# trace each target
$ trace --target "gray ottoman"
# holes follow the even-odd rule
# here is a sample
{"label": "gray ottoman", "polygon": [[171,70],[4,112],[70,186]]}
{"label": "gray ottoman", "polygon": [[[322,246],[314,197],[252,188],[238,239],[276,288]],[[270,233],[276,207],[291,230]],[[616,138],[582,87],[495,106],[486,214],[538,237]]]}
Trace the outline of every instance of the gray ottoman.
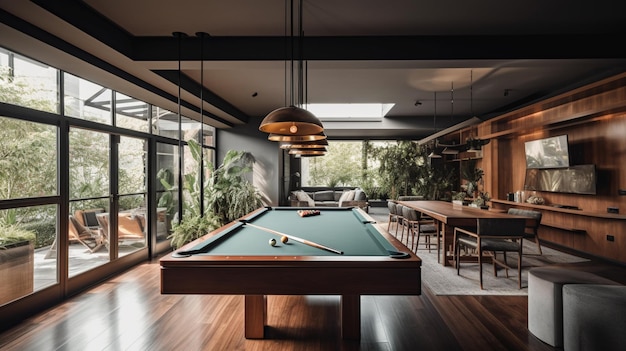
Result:
{"label": "gray ottoman", "polygon": [[563,287],[564,351],[571,351],[586,350],[595,351],[626,350],[626,286],[602,285],[584,285],[567,285]]}
{"label": "gray ottoman", "polygon": [[588,272],[571,270],[555,266],[548,266],[546,267],[539,267],[530,269],[528,276],[528,330],[534,335],[542,341],[554,347],[563,347],[563,312],[562,289],[564,284],[600,284],[613,285],[617,283]]}

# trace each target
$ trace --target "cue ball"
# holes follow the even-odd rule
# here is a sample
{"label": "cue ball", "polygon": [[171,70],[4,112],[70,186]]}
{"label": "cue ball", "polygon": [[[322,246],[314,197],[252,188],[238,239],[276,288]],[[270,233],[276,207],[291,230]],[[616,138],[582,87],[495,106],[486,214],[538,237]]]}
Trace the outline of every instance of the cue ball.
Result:
{"label": "cue ball", "polygon": [[286,236],[282,236],[281,238],[281,242],[283,243],[287,243],[288,241],[288,237]]}
{"label": "cue ball", "polygon": [[276,240],[273,238],[269,240],[269,245],[271,246],[275,246],[276,244]]}

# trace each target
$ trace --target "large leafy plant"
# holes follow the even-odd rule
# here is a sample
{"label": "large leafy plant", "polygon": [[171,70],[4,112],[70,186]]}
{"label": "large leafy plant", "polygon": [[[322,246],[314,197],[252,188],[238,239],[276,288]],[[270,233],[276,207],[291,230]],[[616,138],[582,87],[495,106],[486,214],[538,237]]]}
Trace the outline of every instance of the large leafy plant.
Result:
{"label": "large leafy plant", "polygon": [[236,219],[262,206],[263,205],[261,195],[251,182],[247,179],[247,175],[252,172],[255,159],[251,153],[245,151],[229,150],[225,156],[223,162],[213,173],[209,178],[205,191],[205,195],[208,210],[217,215],[224,224]]}
{"label": "large leafy plant", "polygon": [[[258,208],[263,205],[260,193],[247,178],[248,174],[252,172],[255,159],[251,153],[244,151],[230,150],[226,154],[221,165],[214,170],[212,162],[205,162],[209,174],[203,185],[198,172],[184,175],[184,191],[188,200],[184,202],[183,209],[185,213],[182,221],[174,222],[171,237],[171,246],[177,248]],[[200,165],[202,148],[196,141],[190,140],[188,144],[192,158]],[[160,177],[159,180],[165,189],[173,189],[172,185],[168,183],[167,177]],[[204,211],[202,211],[200,200],[204,196]]]}

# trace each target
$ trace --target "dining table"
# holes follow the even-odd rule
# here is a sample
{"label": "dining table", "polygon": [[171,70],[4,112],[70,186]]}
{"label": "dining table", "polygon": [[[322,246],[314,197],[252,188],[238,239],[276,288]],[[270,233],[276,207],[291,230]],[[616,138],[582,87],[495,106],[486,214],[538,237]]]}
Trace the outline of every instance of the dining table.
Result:
{"label": "dining table", "polygon": [[396,201],[396,203],[413,209],[433,219],[437,228],[437,240],[442,242],[438,249],[438,261],[445,266],[452,266],[454,247],[454,228],[459,227],[472,230],[476,228],[478,218],[526,218],[526,226],[532,226],[534,219],[508,214],[499,210],[492,210],[458,204],[447,201],[433,200],[401,201]]}

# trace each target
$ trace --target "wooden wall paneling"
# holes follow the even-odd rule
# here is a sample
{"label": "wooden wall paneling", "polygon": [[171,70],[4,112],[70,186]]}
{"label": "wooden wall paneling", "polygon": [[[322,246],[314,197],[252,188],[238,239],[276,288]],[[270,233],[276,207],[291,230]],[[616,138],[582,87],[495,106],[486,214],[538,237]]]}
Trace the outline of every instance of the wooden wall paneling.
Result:
{"label": "wooden wall paneling", "polygon": [[[544,211],[544,221],[555,226],[542,226],[541,239],[580,251],[626,264],[626,219],[606,219],[607,207],[618,207],[622,214],[626,213],[626,196],[618,196],[619,189],[626,189],[626,108],[626,73],[592,84],[486,121],[477,126],[478,137],[493,139],[484,147],[481,165],[485,173],[485,188],[495,199],[504,199],[507,193],[523,189],[526,170],[524,142],[564,134],[569,138],[571,165],[594,164],[597,170],[597,195],[589,195],[543,192],[536,194],[545,198],[546,204],[576,205],[580,210],[579,215],[565,211]],[[557,229],[556,227],[585,230],[580,232]],[[614,241],[606,241],[607,234],[614,235]]]}
{"label": "wooden wall paneling", "polygon": [[[575,235],[574,238],[573,248],[579,251],[588,253],[598,257],[603,257],[613,261],[622,262],[626,262],[626,258],[624,254],[626,251],[626,242],[624,239],[624,230],[626,227],[626,221],[622,220],[612,220],[604,218],[577,217],[575,220],[575,226],[586,230],[585,235]],[[613,235],[614,241],[607,240],[607,235]]]}

